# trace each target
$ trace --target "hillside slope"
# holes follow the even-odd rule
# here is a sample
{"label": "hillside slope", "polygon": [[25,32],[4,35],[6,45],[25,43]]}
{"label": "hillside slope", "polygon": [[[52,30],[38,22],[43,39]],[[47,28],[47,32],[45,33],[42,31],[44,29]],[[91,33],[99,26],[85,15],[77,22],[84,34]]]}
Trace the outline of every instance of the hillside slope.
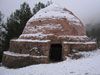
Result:
{"label": "hillside slope", "polygon": [[58,63],[45,64],[35,65],[30,66],[18,69],[9,69],[5,67],[0,67],[0,75],[100,75],[100,49],[98,49],[98,50],[90,52],[81,52],[80,54],[84,55],[85,56],[81,58],[76,60],[68,59],[62,62]]}

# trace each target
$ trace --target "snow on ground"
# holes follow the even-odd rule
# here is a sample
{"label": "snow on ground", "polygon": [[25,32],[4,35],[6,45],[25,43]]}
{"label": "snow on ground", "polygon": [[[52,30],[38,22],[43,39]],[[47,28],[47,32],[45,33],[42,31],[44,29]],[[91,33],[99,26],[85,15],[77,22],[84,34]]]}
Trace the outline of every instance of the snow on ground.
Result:
{"label": "snow on ground", "polygon": [[90,52],[79,52],[85,56],[81,58],[76,60],[77,59],[73,59],[73,60],[68,58],[68,59],[62,62],[57,63],[45,64],[34,65],[22,68],[16,69],[9,69],[5,67],[0,67],[0,75],[100,75],[100,49],[98,49],[98,50]]}

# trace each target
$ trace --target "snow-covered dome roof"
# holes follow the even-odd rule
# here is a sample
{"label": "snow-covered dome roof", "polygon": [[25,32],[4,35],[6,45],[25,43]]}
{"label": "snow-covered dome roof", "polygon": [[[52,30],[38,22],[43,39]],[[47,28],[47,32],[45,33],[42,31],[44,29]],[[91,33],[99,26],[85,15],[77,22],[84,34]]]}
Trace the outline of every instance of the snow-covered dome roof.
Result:
{"label": "snow-covered dome roof", "polygon": [[65,8],[57,6],[58,5],[52,4],[51,5],[43,9],[42,9],[35,15],[31,18],[29,20],[26,25],[22,34],[19,38],[20,39],[49,39],[54,38],[55,35],[57,37],[55,38],[62,37],[71,35],[76,36],[84,36],[85,34],[85,29],[82,23],[79,18],[78,18],[70,11]]}
{"label": "snow-covered dome roof", "polygon": [[28,22],[32,22],[34,20],[44,18],[53,18],[51,19],[60,18],[65,18],[70,21],[74,23],[78,23],[74,25],[81,25],[80,20],[70,11],[63,7],[59,7],[59,6],[55,4],[51,4],[51,5],[43,9],[42,8],[39,12],[38,11],[36,15],[35,15],[31,18],[30,18]]}

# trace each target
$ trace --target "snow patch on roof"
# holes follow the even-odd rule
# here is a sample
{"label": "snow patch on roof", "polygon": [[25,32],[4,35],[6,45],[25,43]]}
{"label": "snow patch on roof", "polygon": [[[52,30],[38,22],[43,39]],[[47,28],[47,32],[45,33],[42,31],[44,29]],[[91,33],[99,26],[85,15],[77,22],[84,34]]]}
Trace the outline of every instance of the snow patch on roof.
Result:
{"label": "snow patch on roof", "polygon": [[47,34],[39,33],[36,33],[32,34],[23,34],[18,38],[23,37],[27,37],[25,38],[32,37],[38,37],[42,38],[47,36]]}
{"label": "snow patch on roof", "polygon": [[75,40],[78,41],[89,41],[90,40],[86,35],[82,36],[78,36],[68,35],[63,35],[59,36],[59,37],[63,38],[61,37],[68,39],[70,41],[76,42],[75,41]]}
{"label": "snow patch on roof", "polygon": [[38,12],[36,12],[38,13],[34,15],[28,22],[31,22],[36,19],[38,19],[42,18],[40,19],[45,18],[65,18],[69,21],[76,25],[81,25],[80,22],[80,20],[73,14],[71,13],[73,12],[71,12],[65,8],[63,7],[61,7],[55,4],[51,4],[51,5],[43,9],[42,9]]}
{"label": "snow patch on roof", "polygon": [[79,36],[69,35],[63,35],[65,36],[60,36],[58,37],[63,37],[74,38],[89,38],[85,35],[83,36]]}
{"label": "snow patch on roof", "polygon": [[62,43],[67,44],[96,44],[96,42],[69,42],[65,41]]}
{"label": "snow patch on roof", "polygon": [[20,35],[19,39],[20,38],[22,37],[29,38],[34,37],[41,38],[41,39],[50,35],[54,35],[52,34],[44,34],[40,32],[39,33],[29,34],[24,34]]}
{"label": "snow patch on roof", "polygon": [[29,57],[40,58],[47,58],[47,56],[33,56],[28,54],[24,54],[16,53],[8,51],[5,51],[4,54],[12,56],[21,57],[19,56],[24,57],[28,57],[31,56]]}
{"label": "snow patch on roof", "polygon": [[26,27],[28,28],[28,31],[36,32],[40,30],[44,31],[46,29],[51,30],[58,29],[62,29],[62,25],[60,24],[45,24],[41,25],[30,26]]}
{"label": "snow patch on roof", "polygon": [[19,56],[28,57],[30,55],[28,54],[24,54],[16,53],[8,51],[4,51],[4,54],[14,56]]}
{"label": "snow patch on roof", "polygon": [[71,39],[76,40],[89,40],[89,39],[86,35],[82,36],[73,36],[71,35],[66,37],[70,39],[69,40]]}
{"label": "snow patch on roof", "polygon": [[40,43],[45,42],[50,42],[50,40],[35,40],[23,39],[15,39],[17,40],[14,39],[10,41],[12,41],[23,42],[42,42]]}

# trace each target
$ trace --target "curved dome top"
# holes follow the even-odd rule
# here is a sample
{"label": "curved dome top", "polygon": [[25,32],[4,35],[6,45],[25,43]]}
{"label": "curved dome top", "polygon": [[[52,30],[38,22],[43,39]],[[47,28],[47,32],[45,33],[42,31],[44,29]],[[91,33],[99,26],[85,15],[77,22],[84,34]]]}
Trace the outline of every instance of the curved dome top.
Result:
{"label": "curved dome top", "polygon": [[40,10],[39,12],[30,19],[29,20],[26,25],[22,34],[19,38],[20,39],[50,39],[55,37],[57,38],[61,37],[63,38],[65,36],[84,36],[85,34],[85,29],[81,21],[70,11],[65,8],[60,7],[56,5],[53,4],[45,8]]}
{"label": "curved dome top", "polygon": [[43,9],[42,8],[39,12],[38,11],[36,15],[35,15],[31,18],[30,18],[28,22],[33,22],[31,21],[43,18],[53,18],[51,19],[60,18],[58,19],[62,18],[66,18],[69,22],[70,21],[74,23],[78,23],[74,25],[83,25],[79,22],[81,22],[72,12],[63,7],[59,7],[58,5],[53,4],[49,6]]}

